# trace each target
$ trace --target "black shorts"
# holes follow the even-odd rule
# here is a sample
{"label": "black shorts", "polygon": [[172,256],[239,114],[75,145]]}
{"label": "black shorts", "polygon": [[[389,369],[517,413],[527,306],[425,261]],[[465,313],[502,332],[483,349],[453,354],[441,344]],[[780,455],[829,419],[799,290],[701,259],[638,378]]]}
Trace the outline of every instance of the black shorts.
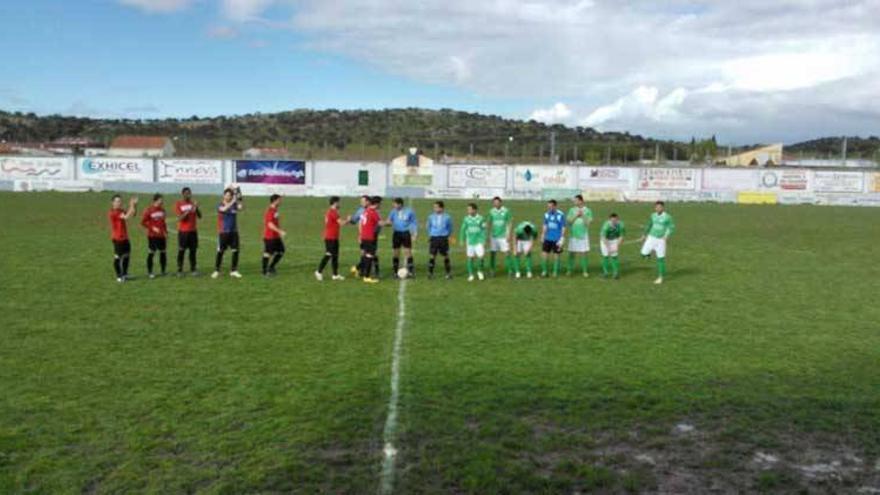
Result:
{"label": "black shorts", "polygon": [[195,230],[191,232],[178,232],[178,241],[179,249],[182,250],[190,249],[191,250],[198,250],[198,234]]}
{"label": "black shorts", "polygon": [[375,256],[377,249],[377,241],[362,241],[360,245],[360,249],[366,254]]}
{"label": "black shorts", "polygon": [[394,232],[392,238],[392,249],[399,249],[402,247],[408,249],[412,249],[412,237],[410,232]]}
{"label": "black shorts", "polygon": [[439,236],[435,236],[430,238],[429,247],[429,251],[431,256],[435,256],[438,254],[445,256],[447,256],[449,252],[449,241],[448,237]]}
{"label": "black shorts", "polygon": [[130,254],[131,249],[130,240],[118,241],[113,241],[114,252],[115,256],[119,257]]}
{"label": "black shorts", "polygon": [[554,241],[544,240],[542,247],[542,251],[545,253],[553,253],[558,254],[562,252],[562,248],[558,241]]}
{"label": "black shorts", "polygon": [[277,238],[275,239],[264,239],[264,253],[285,253],[285,248],[282,239]]}
{"label": "black shorts", "polygon": [[339,252],[339,240],[329,240],[325,239],[325,252],[332,256],[338,256]]}
{"label": "black shorts", "polygon": [[228,249],[235,250],[239,249],[239,232],[228,232],[226,233],[220,233],[218,237],[218,251],[224,251]]}
{"label": "black shorts", "polygon": [[148,238],[148,250],[152,252],[153,251],[166,251],[167,242],[166,238]]}

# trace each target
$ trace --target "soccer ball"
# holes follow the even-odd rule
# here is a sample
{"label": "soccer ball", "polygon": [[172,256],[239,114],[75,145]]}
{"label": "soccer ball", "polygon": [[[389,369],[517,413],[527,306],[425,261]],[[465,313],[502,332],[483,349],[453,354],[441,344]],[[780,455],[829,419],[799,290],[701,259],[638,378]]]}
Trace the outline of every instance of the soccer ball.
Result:
{"label": "soccer ball", "polygon": [[409,273],[407,268],[406,267],[402,267],[398,269],[397,274],[400,279],[405,279],[408,277]]}

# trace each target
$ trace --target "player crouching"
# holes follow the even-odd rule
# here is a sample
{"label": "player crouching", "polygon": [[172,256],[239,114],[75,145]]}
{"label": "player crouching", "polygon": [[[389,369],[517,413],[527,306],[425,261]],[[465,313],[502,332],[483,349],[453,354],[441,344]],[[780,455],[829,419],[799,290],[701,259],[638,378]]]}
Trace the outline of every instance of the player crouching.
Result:
{"label": "player crouching", "polygon": [[264,215],[264,249],[262,257],[262,274],[265,276],[274,276],[276,272],[276,266],[283,256],[285,252],[283,240],[287,233],[280,228],[279,218],[280,214],[278,210],[281,202],[281,196],[277,194],[270,195],[270,204]]}
{"label": "player crouching", "polygon": [[535,225],[527,221],[523,221],[516,226],[514,233],[516,241],[515,243],[513,263],[514,265],[516,278],[521,278],[521,269],[525,268],[527,278],[532,278],[532,249],[534,240],[537,238],[538,233]]}

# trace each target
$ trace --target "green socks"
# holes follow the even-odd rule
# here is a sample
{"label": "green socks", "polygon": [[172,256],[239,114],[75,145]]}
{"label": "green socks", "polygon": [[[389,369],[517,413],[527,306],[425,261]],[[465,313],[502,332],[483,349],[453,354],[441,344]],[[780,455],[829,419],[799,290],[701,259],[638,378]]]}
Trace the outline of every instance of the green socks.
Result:
{"label": "green socks", "polygon": [[520,271],[520,268],[519,257],[517,256],[514,257],[512,257],[512,259],[508,258],[515,273]]}
{"label": "green socks", "polygon": [[471,258],[467,258],[466,264],[467,270],[469,276],[473,276],[473,259]]}
{"label": "green socks", "polygon": [[532,265],[533,267],[532,261],[532,257],[531,253],[528,253],[525,258],[526,258],[526,269],[527,273],[532,273]]}
{"label": "green socks", "polygon": [[608,276],[610,273],[610,269],[611,263],[608,256],[603,256],[602,259],[602,265],[601,263],[602,272],[604,276]]}
{"label": "green socks", "polygon": [[568,257],[567,268],[568,274],[571,274],[574,270],[574,265],[575,253],[571,252],[568,253]]}
{"label": "green socks", "polygon": [[583,254],[580,259],[580,265],[583,273],[586,274],[588,273],[588,258],[586,254]]}
{"label": "green socks", "polygon": [[666,273],[666,263],[665,258],[658,258],[657,261],[658,276],[661,277],[665,277]]}
{"label": "green socks", "polygon": [[496,272],[496,252],[491,250],[490,255],[490,268],[492,272]]}
{"label": "green socks", "polygon": [[558,276],[560,270],[561,264],[561,260],[559,256],[557,255],[555,261],[554,259],[553,272],[554,276]]}
{"label": "green socks", "polygon": [[618,278],[619,276],[620,268],[620,264],[619,257],[615,256],[613,258],[612,256],[610,261],[614,278]]}

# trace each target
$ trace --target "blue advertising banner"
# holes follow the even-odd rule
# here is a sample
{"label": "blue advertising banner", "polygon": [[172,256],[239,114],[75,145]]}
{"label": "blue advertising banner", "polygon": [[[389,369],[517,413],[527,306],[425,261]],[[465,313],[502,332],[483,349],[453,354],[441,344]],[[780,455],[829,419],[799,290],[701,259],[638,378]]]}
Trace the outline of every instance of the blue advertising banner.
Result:
{"label": "blue advertising banner", "polygon": [[248,183],[291,185],[305,185],[305,162],[288,160],[235,160],[235,177],[237,182]]}

